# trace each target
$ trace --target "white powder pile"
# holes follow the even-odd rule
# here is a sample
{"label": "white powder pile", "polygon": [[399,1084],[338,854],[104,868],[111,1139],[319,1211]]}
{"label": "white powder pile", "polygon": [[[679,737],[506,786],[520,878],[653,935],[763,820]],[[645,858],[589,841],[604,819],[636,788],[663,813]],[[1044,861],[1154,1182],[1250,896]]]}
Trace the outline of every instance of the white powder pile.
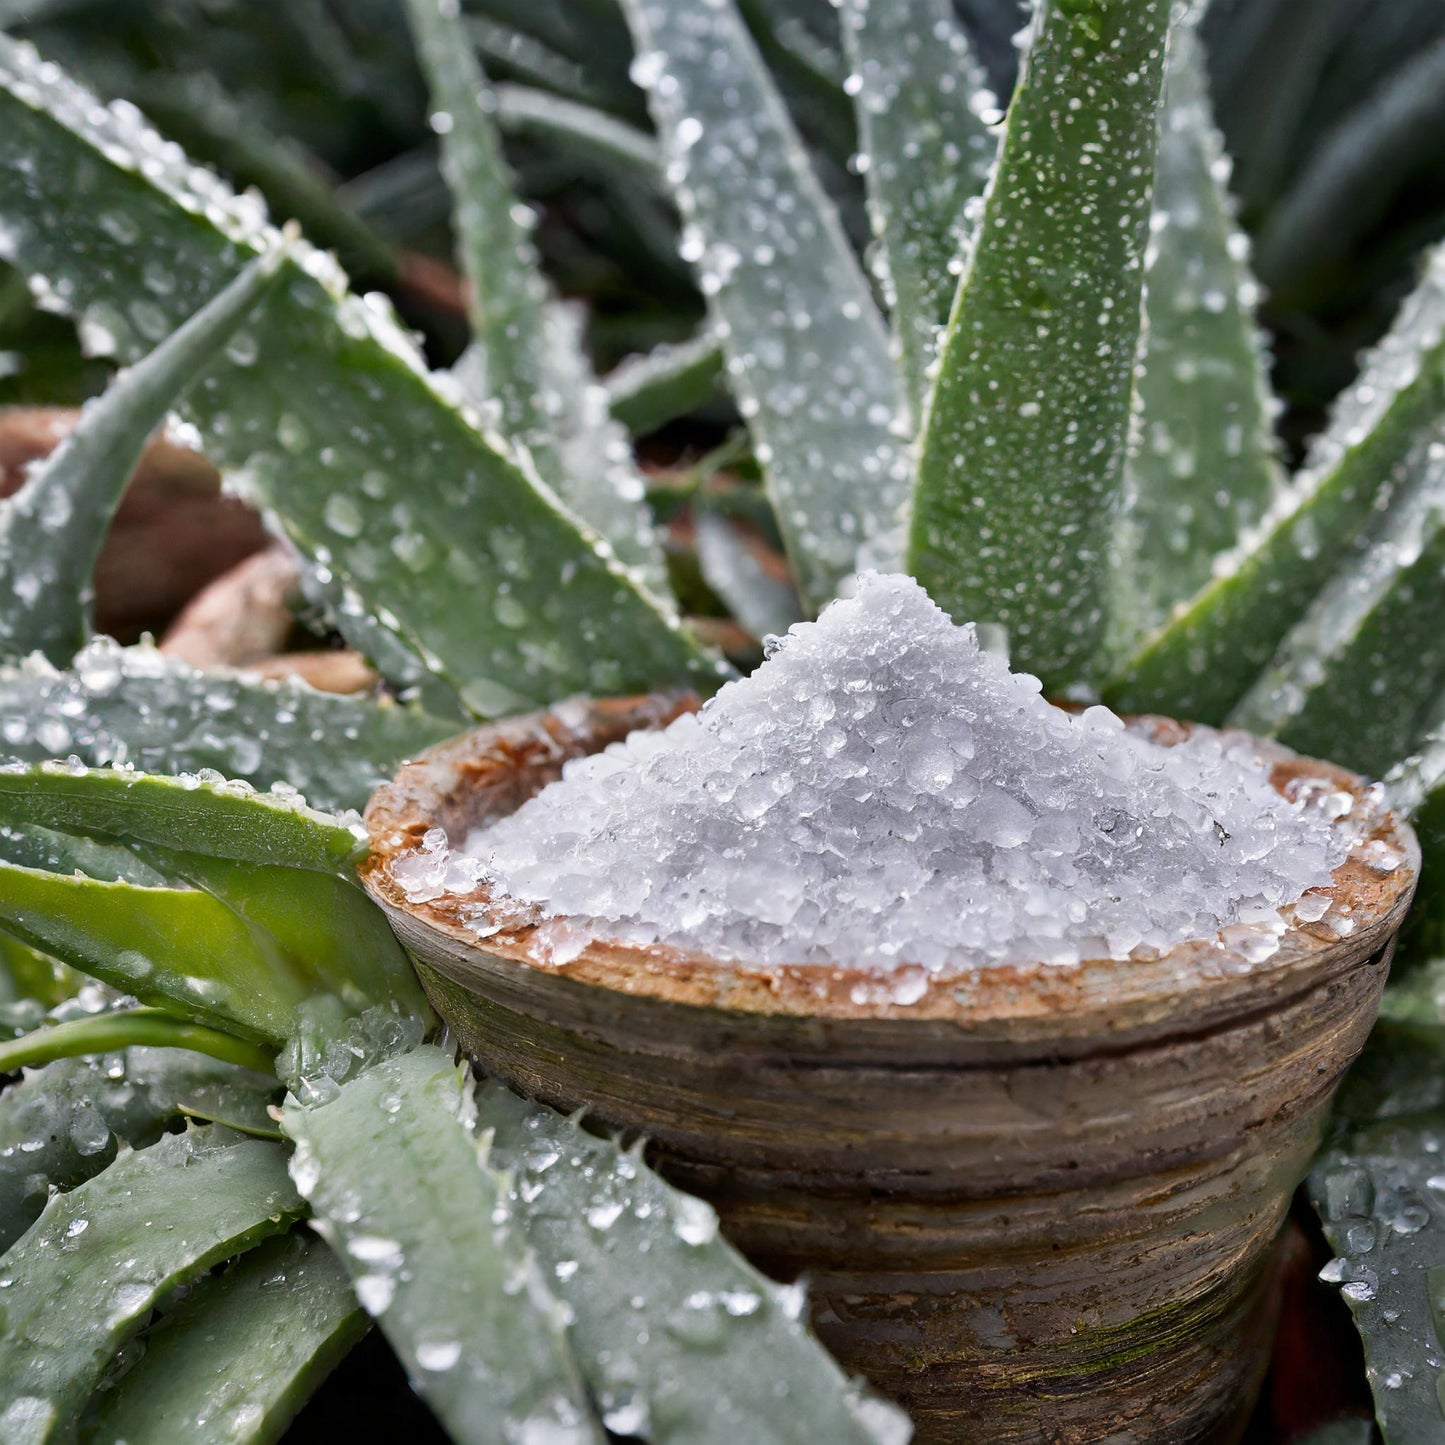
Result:
{"label": "white powder pile", "polygon": [[561,921],[559,935],[668,943],[750,963],[910,964],[933,970],[1126,956],[1221,932],[1255,963],[1271,955],[1285,926],[1278,909],[1328,881],[1349,847],[1349,830],[1334,825],[1349,795],[1291,802],[1280,796],[1248,749],[1206,733],[1172,748],[1149,743],[1101,707],[1073,716],[1046,703],[1036,682],[980,649],[972,626],[956,627],[908,577],[866,575],[853,598],[833,604],[816,623],[796,625],[756,673],[723,689],[700,713],[567,764],[562,779],[451,854],[437,832],[424,851],[394,864],[400,882],[417,899],[484,880]]}

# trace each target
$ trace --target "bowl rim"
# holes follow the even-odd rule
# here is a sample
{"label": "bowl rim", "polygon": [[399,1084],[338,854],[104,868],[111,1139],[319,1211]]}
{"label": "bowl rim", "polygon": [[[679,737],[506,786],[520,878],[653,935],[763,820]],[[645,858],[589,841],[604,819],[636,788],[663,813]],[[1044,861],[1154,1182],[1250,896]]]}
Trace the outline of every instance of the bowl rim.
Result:
{"label": "bowl rim", "polygon": [[[1323,922],[1291,924],[1272,958],[1254,966],[1222,940],[1189,940],[1153,958],[1084,961],[1076,965],[1018,964],[932,973],[915,965],[896,968],[842,964],[754,965],[663,944],[640,945],[593,937],[575,956],[552,962],[546,927],[532,922],[482,936],[467,922],[493,903],[483,892],[412,902],[392,875],[391,862],[419,847],[424,833],[439,825],[453,838],[482,813],[487,796],[513,808],[558,772],[563,760],[597,750],[639,727],[660,727],[701,704],[690,692],[617,699],[570,698],[550,708],[473,729],[421,752],[373,795],[363,815],[372,847],[361,868],[363,884],[414,954],[473,992],[484,992],[487,974],[527,989],[545,980],[603,990],[619,997],[783,1022],[855,1024],[871,1030],[966,1029],[972,1037],[1018,1043],[1079,1038],[1131,1040],[1179,1032],[1202,1033],[1257,1010],[1271,1011],[1357,967],[1383,960],[1413,898],[1421,857],[1414,832],[1364,777],[1236,729],[1216,730],[1146,714],[1127,721],[1168,746],[1201,729],[1247,740],[1271,766],[1271,780],[1280,790],[1297,777],[1321,778],[1350,794],[1368,825],[1335,872],[1330,890],[1335,906],[1347,904],[1356,927],[1343,937]],[[1364,862],[1363,849],[1377,839],[1402,857],[1394,871],[1382,872]],[[912,984],[905,1003],[894,992],[901,976]]]}

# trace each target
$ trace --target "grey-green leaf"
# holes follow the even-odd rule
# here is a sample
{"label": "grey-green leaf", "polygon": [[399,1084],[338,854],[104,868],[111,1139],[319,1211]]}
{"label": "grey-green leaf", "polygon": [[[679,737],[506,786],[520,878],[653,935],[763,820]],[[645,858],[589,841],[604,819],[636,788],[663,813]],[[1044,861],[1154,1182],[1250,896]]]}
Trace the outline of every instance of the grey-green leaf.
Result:
{"label": "grey-green leaf", "polygon": [[[374,614],[476,712],[486,715],[578,690],[607,693],[688,680],[715,686],[718,669],[591,539],[528,469],[445,398],[389,312],[348,294],[337,270],[309,248],[298,247],[263,305],[185,402],[211,453],[235,486],[276,516],[291,541],[325,567],[362,616]],[[255,198],[234,198],[217,179],[183,162],[129,112],[106,109],[15,41],[0,37],[0,204],[4,254],[30,274],[48,277],[58,303],[81,315],[89,337],[133,356],[148,337],[163,335],[275,239]],[[343,631],[352,609],[337,609]]]}
{"label": "grey-green leaf", "polygon": [[541,477],[579,516],[606,539],[624,564],[640,569],[650,587],[665,596],[667,587],[661,556],[646,513],[643,489],[625,433],[609,416],[605,399],[581,350],[581,335],[558,314],[530,239],[530,217],[516,194],[491,117],[498,103],[473,53],[465,22],[449,0],[408,0],[407,12],[430,90],[434,125],[440,132],[442,170],[454,196],[454,220],[461,262],[469,279],[474,361],[481,373],[479,404],[488,420],[530,455]]}
{"label": "grey-green leaf", "polygon": [[276,1145],[205,1129],[165,1137],[148,1149],[123,1155],[95,1178],[49,1200],[39,1220],[0,1261],[0,1286],[5,1304],[5,1328],[0,1333],[0,1380],[4,1380],[4,1408],[0,1412],[0,1439],[24,1445],[68,1437],[117,1348],[143,1325],[153,1306],[166,1291],[284,1228],[301,1213],[302,1205],[286,1173],[284,1150]]}
{"label": "grey-green leaf", "polygon": [[183,1106],[242,1122],[264,1120],[264,1104],[276,1091],[275,1080],[196,1053],[174,1049],[141,1047],[97,1057],[63,1059],[29,1072],[0,1093],[0,1255],[37,1220],[52,1189],[72,1189],[111,1163],[121,1141],[138,1149],[154,1143]]}
{"label": "grey-green leaf", "polygon": [[708,403],[717,396],[723,364],[722,348],[710,331],[704,330],[688,341],[664,345],[626,359],[604,378],[611,414],[635,435],[644,435]]}
{"label": "grey-green leaf", "polygon": [[92,575],[115,509],[147,441],[187,387],[223,347],[275,277],[277,257],[263,255],[144,358],[118,376],[103,395],[85,406],[73,430],[13,496],[0,503],[0,592],[9,600],[0,616],[0,655],[18,659],[38,650],[58,666],[67,663],[86,640]]}
{"label": "grey-green leaf", "polygon": [[572,1312],[571,1332],[581,1369],[610,1429],[665,1445],[810,1445],[816,1441],[902,1445],[910,1433],[900,1411],[859,1393],[799,1320],[804,1294],[771,1283],[720,1237],[712,1207],[667,1185],[641,1162],[638,1152],[594,1136],[551,1110],[528,1104],[494,1082],[478,1090],[478,1129],[492,1131],[491,1162],[512,1177],[512,1200],[555,1290]]}
{"label": "grey-green leaf", "polygon": [[[340,1087],[331,1100],[307,1107],[288,1099],[282,1127],[297,1145],[291,1170],[323,1233],[346,1266],[361,1302],[378,1321],[420,1393],[459,1445],[497,1445],[529,1437],[570,1445],[599,1445],[602,1439],[570,1352],[561,1316],[519,1231],[508,1217],[499,1175],[481,1165],[466,1124],[471,1114],[466,1075],[442,1049],[425,1047],[386,1061]],[[417,1181],[425,1181],[428,1207],[418,1208]]]}
{"label": "grey-green leaf", "polygon": [[983,191],[997,154],[998,103],[948,0],[844,0],[841,27],[853,73],[848,87],[853,95],[872,228],[878,246],[874,265],[888,299],[913,405],[921,409],[929,387],[928,373],[941,329],[947,321],[968,234],[967,204]]}
{"label": "grey-green leaf", "polygon": [[1404,304],[1390,332],[1367,358],[1357,381],[1337,402],[1328,426],[1312,445],[1304,467],[1258,526],[1214,565],[1215,578],[1161,629],[1149,636],[1105,692],[1106,699],[1120,706],[1216,723],[1239,701],[1318,591],[1362,542],[1362,529],[1391,495],[1397,470],[1438,422],[1445,407],[1445,247],[1430,254],[1421,283]]}
{"label": "grey-green leaf", "polygon": [[700,6],[685,0],[627,0],[624,6],[639,50],[633,73],[645,89],[665,147],[668,180],[684,218],[683,252],[694,264],[726,355],[728,380],[748,421],[801,591],[816,609],[858,568],[860,548],[885,565],[895,560],[894,533],[906,501],[910,468],[900,431],[907,408],[900,373],[891,357],[887,331],[833,208],[813,173],[792,122],[732,0]]}
{"label": "grey-green leaf", "polygon": [[1258,288],[1248,268],[1248,241],[1234,221],[1234,206],[1224,181],[1229,168],[1211,113],[1203,48],[1193,24],[1182,24],[1171,39],[1147,263],[1146,323],[1137,383],[1137,439],[1126,464],[1126,508],[1122,523],[1119,605],[1121,642],[1129,643],[1160,625],[1174,607],[1209,582],[1212,560],[1259,520],[1285,484],[1271,428],[1276,405],[1269,388],[1265,347],[1254,320]]}
{"label": "grey-green leaf", "polygon": [[122,648],[108,638],[98,638],[77,655],[69,671],[57,671],[39,659],[0,668],[0,760],[31,762],[74,755],[93,766],[128,763],[149,772],[194,773],[207,768],[265,789],[279,782],[299,789],[315,808],[358,809],[401,762],[457,731],[457,725],[392,701],[324,694],[295,681],[271,682],[229,673],[198,671],[147,646]]}
{"label": "grey-green leaf", "polygon": [[1445,619],[1441,583],[1445,570],[1445,417],[1425,433],[1397,467],[1394,478],[1396,494],[1387,512],[1372,521],[1364,547],[1351,551],[1286,638],[1263,673],[1229,716],[1232,724],[1279,737],[1292,747],[1378,777],[1419,744],[1429,710],[1445,686]]}
{"label": "grey-green leaf", "polygon": [[325,1245],[301,1231],[259,1245],[215,1278],[205,1281],[145,1333],[145,1354],[114,1386],[97,1396],[84,1428],[91,1445],[264,1445],[279,1440],[285,1427],[318,1384],[366,1330],[366,1316],[357,1303],[345,1270]]}
{"label": "grey-green leaf", "polygon": [[1171,0],[1106,3],[1039,0],[1024,70],[1010,104],[1001,149],[941,349],[937,378],[925,419],[909,546],[909,568],[956,619],[1007,624],[1013,663],[1057,688],[1076,682],[1096,665],[1105,627],[1110,545],[1123,479]]}
{"label": "grey-green leaf", "polygon": [[1438,1367],[1445,1350],[1445,1206],[1441,1203],[1439,1150],[1445,1141],[1445,1108],[1423,1095],[1417,1080],[1438,1080],[1445,1055],[1445,1031],[1437,1027],[1384,1025],[1361,1064],[1359,1084],[1352,1075],[1344,1099],[1348,1120],[1325,1148],[1307,1186],[1335,1256],[1321,1277],[1339,1286],[1362,1338],[1376,1413],[1387,1445],[1433,1445],[1445,1432],[1445,1382]]}

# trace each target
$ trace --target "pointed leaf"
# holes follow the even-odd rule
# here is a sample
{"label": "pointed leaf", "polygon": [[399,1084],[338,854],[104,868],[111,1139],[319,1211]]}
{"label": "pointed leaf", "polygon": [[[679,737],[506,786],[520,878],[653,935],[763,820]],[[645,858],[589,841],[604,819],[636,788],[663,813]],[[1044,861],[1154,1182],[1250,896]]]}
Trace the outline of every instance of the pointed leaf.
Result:
{"label": "pointed leaf", "polygon": [[324,1244],[299,1231],[254,1248],[217,1277],[205,1281],[145,1333],[145,1354],[115,1385],[97,1397],[84,1428],[90,1445],[233,1445],[276,1440],[310,1394],[365,1331],[366,1322],[343,1268]]}
{"label": "pointed leaf", "polygon": [[13,496],[0,503],[0,591],[10,600],[0,617],[0,656],[21,657],[38,650],[59,666],[67,663],[86,639],[92,575],[113,515],[149,437],[160,426],[182,392],[209,364],[274,280],[278,257],[260,257],[153,351],[114,380],[103,396],[87,405],[66,438]]}
{"label": "pointed leaf", "polygon": [[[307,1107],[288,1099],[281,1127],[297,1143],[291,1171],[322,1232],[346,1266],[362,1304],[374,1315],[407,1369],[413,1384],[459,1445],[487,1445],[505,1438],[504,1421],[519,1440],[530,1434],[565,1445],[602,1442],[570,1353],[560,1315],[516,1226],[508,1218],[498,1174],[480,1164],[466,1124],[471,1108],[464,1075],[443,1050],[425,1047],[378,1065],[342,1086],[331,1101]],[[425,1181],[428,1207],[418,1208],[417,1181]]]}
{"label": "pointed leaf", "polygon": [[571,1333],[584,1376],[611,1430],[665,1445],[726,1445],[745,1440],[751,1445],[807,1445],[820,1440],[867,1445],[907,1441],[908,1425],[896,1407],[862,1396],[799,1320],[803,1292],[770,1282],[720,1237],[713,1208],[663,1182],[632,1152],[585,1132],[573,1121],[517,1098],[498,1083],[487,1083],[478,1090],[478,1129],[493,1131],[491,1161],[512,1175],[512,1200],[554,1288],[572,1314]]}
{"label": "pointed leaf", "polygon": [[750,425],[801,591],[815,608],[858,566],[859,548],[869,544],[888,551],[886,535],[897,526],[906,497],[909,467],[897,430],[906,407],[900,375],[890,357],[887,332],[834,210],[813,175],[792,122],[731,0],[699,7],[684,0],[627,0],[624,6],[639,49],[634,74],[646,88],[668,159],[668,179],[685,220],[684,253],[694,261],[727,357],[728,380]]}
{"label": "pointed leaf", "polygon": [[1228,166],[1211,113],[1203,49],[1193,24],[1182,24],[1174,34],[1168,62],[1147,267],[1146,325],[1137,384],[1137,441],[1126,464],[1126,502],[1121,550],[1121,608],[1128,642],[1157,627],[1173,608],[1208,582],[1212,560],[1259,520],[1285,484],[1272,431],[1275,403],[1270,391],[1263,340],[1255,324],[1256,285],[1247,266],[1248,242],[1234,221],[1234,207],[1224,181]]}
{"label": "pointed leaf", "polygon": [[[67,764],[43,763],[39,765],[0,767],[0,825],[29,825],[87,835],[102,835],[128,843],[147,843],[191,853],[253,864],[277,864],[353,878],[353,866],[366,847],[359,822],[316,811],[290,793],[257,793],[247,784],[222,780],[164,776],[116,768],[89,769]],[[73,865],[99,877],[80,860]]]}
{"label": "pointed leaf", "polygon": [[74,755],[90,765],[128,764],[154,772],[193,773],[207,768],[265,789],[279,782],[298,788],[316,808],[360,808],[402,761],[456,732],[456,724],[392,702],[324,694],[295,681],[271,682],[223,672],[201,672],[145,646],[126,648],[100,637],[77,656],[71,670],[60,672],[35,659],[16,667],[0,667],[0,759],[29,762]]}
{"label": "pointed leaf", "polygon": [[498,103],[474,55],[464,21],[450,0],[408,0],[407,12],[430,90],[434,127],[440,129],[442,170],[453,193],[460,260],[471,283],[470,308],[475,356],[480,368],[491,422],[531,456],[543,480],[608,541],[624,564],[639,568],[655,590],[666,596],[664,566],[646,513],[642,487],[625,434],[608,416],[605,399],[581,351],[581,337],[560,321],[530,238],[530,216],[517,197],[491,117]]}
{"label": "pointed leaf", "polygon": [[967,202],[982,193],[997,155],[998,104],[948,0],[844,0],[842,31],[853,73],[849,86],[854,98],[872,229],[878,243],[877,268],[886,292],[914,406],[922,409],[929,388],[928,371],[956,289],[956,265],[967,241]]}
{"label": "pointed leaf", "polygon": [[1357,382],[1336,404],[1327,429],[1313,444],[1304,468],[1254,531],[1215,564],[1215,579],[1143,645],[1105,692],[1106,699],[1122,707],[1218,723],[1242,697],[1311,600],[1360,542],[1362,529],[1391,493],[1395,472],[1445,411],[1445,248],[1435,249],[1421,283],[1404,305],[1391,331],[1367,358]]}
{"label": "pointed leaf", "polygon": [[784,633],[803,616],[796,590],[763,566],[744,532],[732,521],[713,512],[700,512],[695,520],[698,563],[708,587],[721,599],[737,622],[758,638]]}
{"label": "pointed leaf", "polygon": [[153,1144],[180,1115],[183,1106],[241,1121],[264,1120],[266,1101],[276,1093],[277,1081],[196,1053],[143,1047],[95,1058],[67,1058],[30,1072],[0,1093],[0,1255],[38,1219],[51,1190],[69,1190],[98,1173],[114,1159],[121,1142],[138,1149]]}
{"label": "pointed leaf", "polygon": [[[604,694],[690,678],[707,687],[717,680],[717,668],[641,593],[520,463],[443,398],[408,340],[386,313],[347,294],[342,276],[323,257],[301,246],[282,268],[281,281],[184,406],[233,483],[274,515],[295,545],[328,568],[362,615],[373,612],[475,711],[484,715],[580,689]],[[123,108],[106,108],[38,60],[30,48],[0,36],[0,250],[28,273],[49,278],[56,302],[81,315],[89,339],[134,356],[144,337],[162,335],[275,239],[253,198],[234,198],[217,179],[189,165]],[[153,285],[158,257],[164,257],[164,285]]]}
{"label": "pointed leaf", "polygon": [[0,1337],[0,1380],[4,1381],[6,1406],[0,1414],[0,1437],[20,1445],[69,1435],[117,1348],[139,1329],[162,1294],[286,1227],[303,1209],[286,1174],[284,1151],[277,1145],[199,1130],[165,1137],[149,1149],[124,1155],[93,1179],[50,1200],[38,1221],[0,1261],[0,1283],[7,1313]]}
{"label": "pointed leaf", "polygon": [[1076,682],[1094,664],[1104,630],[1110,540],[1122,485],[1167,36],[1171,0],[1041,0],[1034,12],[1030,48],[1006,120],[999,158],[943,342],[936,384],[925,420],[910,540],[910,570],[957,619],[1007,624],[1013,663],[1057,687]]}
{"label": "pointed leaf", "polygon": [[1387,512],[1369,529],[1367,546],[1350,554],[1285,639],[1267,668],[1230,715],[1230,723],[1281,738],[1292,747],[1377,777],[1421,742],[1422,720],[1445,685],[1445,608],[1440,583],[1445,571],[1445,417],[1424,435],[1395,471],[1396,494]]}

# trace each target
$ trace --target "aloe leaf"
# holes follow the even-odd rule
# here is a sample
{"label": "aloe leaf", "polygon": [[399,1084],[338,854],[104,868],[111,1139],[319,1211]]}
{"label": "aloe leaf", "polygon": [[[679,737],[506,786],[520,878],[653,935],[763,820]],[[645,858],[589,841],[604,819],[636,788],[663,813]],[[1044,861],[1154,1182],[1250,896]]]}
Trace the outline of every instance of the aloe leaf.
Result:
{"label": "aloe leaf", "polygon": [[1439,581],[1445,569],[1445,418],[1432,430],[1424,435],[1396,470],[1397,493],[1387,512],[1369,529],[1369,539],[1328,582],[1286,638],[1264,672],[1230,715],[1230,723],[1279,737],[1290,746],[1378,777],[1419,743],[1422,719],[1445,684],[1445,651]]}
{"label": "aloe leaf", "polygon": [[721,346],[711,332],[704,330],[688,341],[662,345],[626,359],[603,379],[612,416],[636,436],[646,435],[712,401],[718,394],[723,362]]}
{"label": "aloe leaf", "polygon": [[1029,50],[1006,119],[999,157],[941,347],[937,378],[924,423],[909,546],[909,569],[958,619],[1007,624],[1013,663],[1055,686],[1076,682],[1093,667],[1103,639],[1111,537],[1122,489],[1170,10],[1169,0],[1125,4],[1043,0],[1034,11]]}
{"label": "aloe leaf", "polygon": [[576,1122],[519,1099],[497,1083],[485,1084],[478,1090],[478,1129],[491,1132],[491,1162],[511,1174],[511,1201],[549,1274],[549,1285],[569,1309],[579,1365],[610,1431],[688,1445],[778,1445],[819,1441],[902,1445],[910,1431],[897,1408],[860,1394],[800,1321],[804,1293],[770,1282],[720,1237],[712,1207],[667,1185],[641,1162],[638,1152],[586,1133]]}
{"label": "aloe leaf", "polygon": [[116,507],[149,437],[164,420],[179,395],[205,368],[274,281],[276,258],[263,256],[133,367],[117,376],[103,396],[85,406],[74,429],[13,496],[0,503],[0,591],[10,599],[0,618],[0,654],[18,658],[38,650],[59,666],[67,662],[86,639],[92,575]]}
{"label": "aloe leaf", "polygon": [[353,881],[287,865],[264,865],[151,847],[142,852],[152,862],[226,903],[251,929],[266,952],[276,948],[319,988],[356,1013],[373,1006],[393,1007],[418,1020],[431,1020],[431,1013],[414,972],[382,912]]}
{"label": "aloe leaf", "polygon": [[1423,741],[1416,752],[1393,767],[1384,779],[1392,805],[1407,812],[1422,849],[1422,867],[1416,895],[1397,946],[1400,964],[1424,966],[1445,958],[1445,696],[1436,701]]}
{"label": "aloe leaf", "polygon": [[[465,1073],[440,1049],[425,1047],[382,1063],[340,1087],[330,1101],[307,1107],[288,1099],[281,1126],[296,1144],[291,1171],[322,1232],[344,1263],[363,1306],[376,1317],[420,1394],[459,1445],[541,1437],[562,1445],[602,1442],[570,1353],[562,1319],[518,1230],[508,1218],[500,1179],[480,1163],[467,1127],[471,1108]],[[425,1181],[427,1207],[418,1207],[417,1181]]]}
{"label": "aloe leaf", "polygon": [[15,667],[0,666],[0,759],[29,762],[74,755],[90,765],[127,764],[154,772],[194,773],[207,768],[265,789],[279,782],[297,787],[316,808],[360,808],[402,761],[456,732],[456,724],[394,702],[323,694],[295,681],[271,682],[223,672],[201,672],[145,646],[124,648],[102,637],[88,645],[62,673],[37,658]]}
{"label": "aloe leaf", "polygon": [[[684,680],[715,686],[718,665],[699,651],[531,474],[442,395],[408,339],[384,312],[349,295],[337,270],[309,248],[297,247],[268,298],[184,404],[231,483],[273,514],[298,548],[321,564],[479,714],[495,713],[579,689],[605,694]],[[31,48],[0,37],[0,250],[29,274],[48,278],[56,303],[80,315],[91,340],[133,355],[145,335],[162,335],[275,238],[254,198],[234,198],[217,179],[185,162],[124,109],[107,108],[38,60]]]}
{"label": "aloe leaf", "polygon": [[1445,247],[1430,255],[1422,281],[1405,303],[1390,332],[1366,359],[1357,382],[1337,401],[1326,430],[1314,441],[1304,467],[1255,529],[1214,564],[1214,579],[1142,645],[1105,691],[1106,699],[1120,706],[1216,723],[1239,701],[1318,591],[1361,544],[1361,531],[1392,493],[1396,472],[1445,410]]}
{"label": "aloe leaf", "polygon": [[64,1022],[30,1032],[17,1040],[0,1044],[0,1074],[16,1073],[23,1068],[35,1068],[63,1059],[118,1051],[137,1046],[186,1049],[263,1074],[272,1068],[272,1053],[227,1033],[181,1019],[163,1011],[144,1008],[126,1008]]}
{"label": "aloe leaf", "polygon": [[1182,24],[1173,36],[1167,70],[1147,268],[1146,324],[1137,382],[1137,439],[1126,464],[1126,508],[1122,527],[1120,608],[1135,641],[1209,581],[1212,560],[1258,521],[1285,485],[1271,426],[1276,405],[1269,388],[1265,347],[1255,323],[1256,286],[1248,266],[1248,241],[1234,221],[1234,206],[1224,181],[1228,163],[1212,118],[1203,49],[1193,24]]}
{"label": "aloe leaf", "polygon": [[168,881],[164,876],[143,862],[125,847],[52,830],[0,821],[0,861],[54,873],[80,872],[102,881],[122,881],[148,887],[165,887]]}
{"label": "aloe leaf", "polygon": [[[42,763],[37,765],[0,767],[0,825],[28,825],[170,848],[244,863],[277,864],[352,878],[355,861],[366,851],[361,823],[314,810],[290,793],[257,793],[248,784],[216,779],[164,776],[114,768],[90,769],[68,764]],[[77,852],[74,866],[98,877]]]}
{"label": "aloe leaf", "polygon": [[772,634],[782,634],[803,617],[797,594],[788,582],[769,573],[749,546],[747,538],[733,521],[711,512],[700,512],[695,520],[697,556],[702,575],[709,588],[721,599],[737,622],[759,639]]}
{"label": "aloe leaf", "polygon": [[967,241],[967,202],[983,192],[997,153],[998,105],[947,0],[844,0],[842,32],[853,73],[850,85],[857,119],[871,224],[878,246],[875,268],[887,296],[914,406],[924,405],[938,336],[948,317],[956,284],[956,267]]}
{"label": "aloe leaf", "polygon": [[830,202],[824,196],[778,93],[731,0],[699,7],[684,0],[628,0],[623,4],[639,50],[633,74],[646,89],[668,159],[668,180],[686,223],[683,251],[694,263],[727,359],[728,379],[751,429],[799,585],[807,602],[818,607],[856,570],[861,546],[891,551],[887,536],[899,523],[908,485],[908,461],[897,429],[907,407],[883,321]]}
{"label": "aloe leaf", "polygon": [[1445,1344],[1445,1209],[1441,1202],[1440,1138],[1445,1137],[1445,1113],[1436,1082],[1445,1054],[1445,1029],[1385,1025],[1377,1035],[1346,1091],[1347,1120],[1324,1150],[1306,1186],[1335,1256],[1321,1277],[1339,1286],[1362,1339],[1377,1419],[1388,1445],[1428,1445],[1445,1432],[1445,1379],[1438,1370]]}
{"label": "aloe leaf", "polygon": [[70,1189],[98,1173],[114,1159],[121,1142],[140,1149],[157,1141],[185,1107],[247,1122],[264,1122],[266,1102],[277,1092],[276,1080],[194,1052],[141,1047],[97,1057],[67,1058],[30,1071],[0,1093],[0,1255],[36,1221],[53,1189]]}
{"label": "aloe leaf", "polygon": [[165,1137],[148,1149],[123,1155],[95,1178],[51,1199],[37,1222],[0,1261],[0,1284],[5,1302],[5,1328],[0,1333],[0,1374],[7,1402],[0,1416],[0,1438],[23,1445],[68,1435],[118,1347],[141,1327],[158,1299],[167,1291],[284,1228],[302,1212],[279,1146],[252,1140],[230,1142],[206,1129]]}
{"label": "aloe leaf", "polygon": [[530,216],[517,197],[490,114],[497,101],[472,51],[464,21],[449,0],[408,0],[407,11],[431,95],[434,127],[440,130],[442,170],[455,198],[455,226],[463,269],[471,282],[470,305],[474,351],[484,379],[485,408],[496,411],[490,421],[530,454],[543,480],[608,541],[624,564],[640,569],[652,588],[666,595],[664,566],[646,514],[642,486],[624,433],[607,415],[605,397],[588,369],[579,340],[557,316],[530,237]]}
{"label": "aloe leaf", "polygon": [[225,904],[199,890],[141,887],[0,864],[0,927],[40,950],[147,1003],[230,1032],[279,1045],[291,1030],[294,1009],[311,993],[311,981],[301,966],[259,935]]}
{"label": "aloe leaf", "polygon": [[251,1250],[220,1275],[201,1284],[146,1332],[144,1354],[116,1385],[97,1397],[84,1427],[90,1445],[163,1445],[184,1439],[190,1445],[252,1445],[276,1440],[319,1383],[365,1332],[367,1318],[357,1303],[344,1269],[325,1246],[304,1232],[294,1232]]}
{"label": "aloe leaf", "polygon": [[508,134],[552,141],[566,146],[569,160],[586,159],[659,187],[662,181],[662,158],[654,137],[636,127],[590,106],[521,84],[499,83],[494,88],[496,123]]}

